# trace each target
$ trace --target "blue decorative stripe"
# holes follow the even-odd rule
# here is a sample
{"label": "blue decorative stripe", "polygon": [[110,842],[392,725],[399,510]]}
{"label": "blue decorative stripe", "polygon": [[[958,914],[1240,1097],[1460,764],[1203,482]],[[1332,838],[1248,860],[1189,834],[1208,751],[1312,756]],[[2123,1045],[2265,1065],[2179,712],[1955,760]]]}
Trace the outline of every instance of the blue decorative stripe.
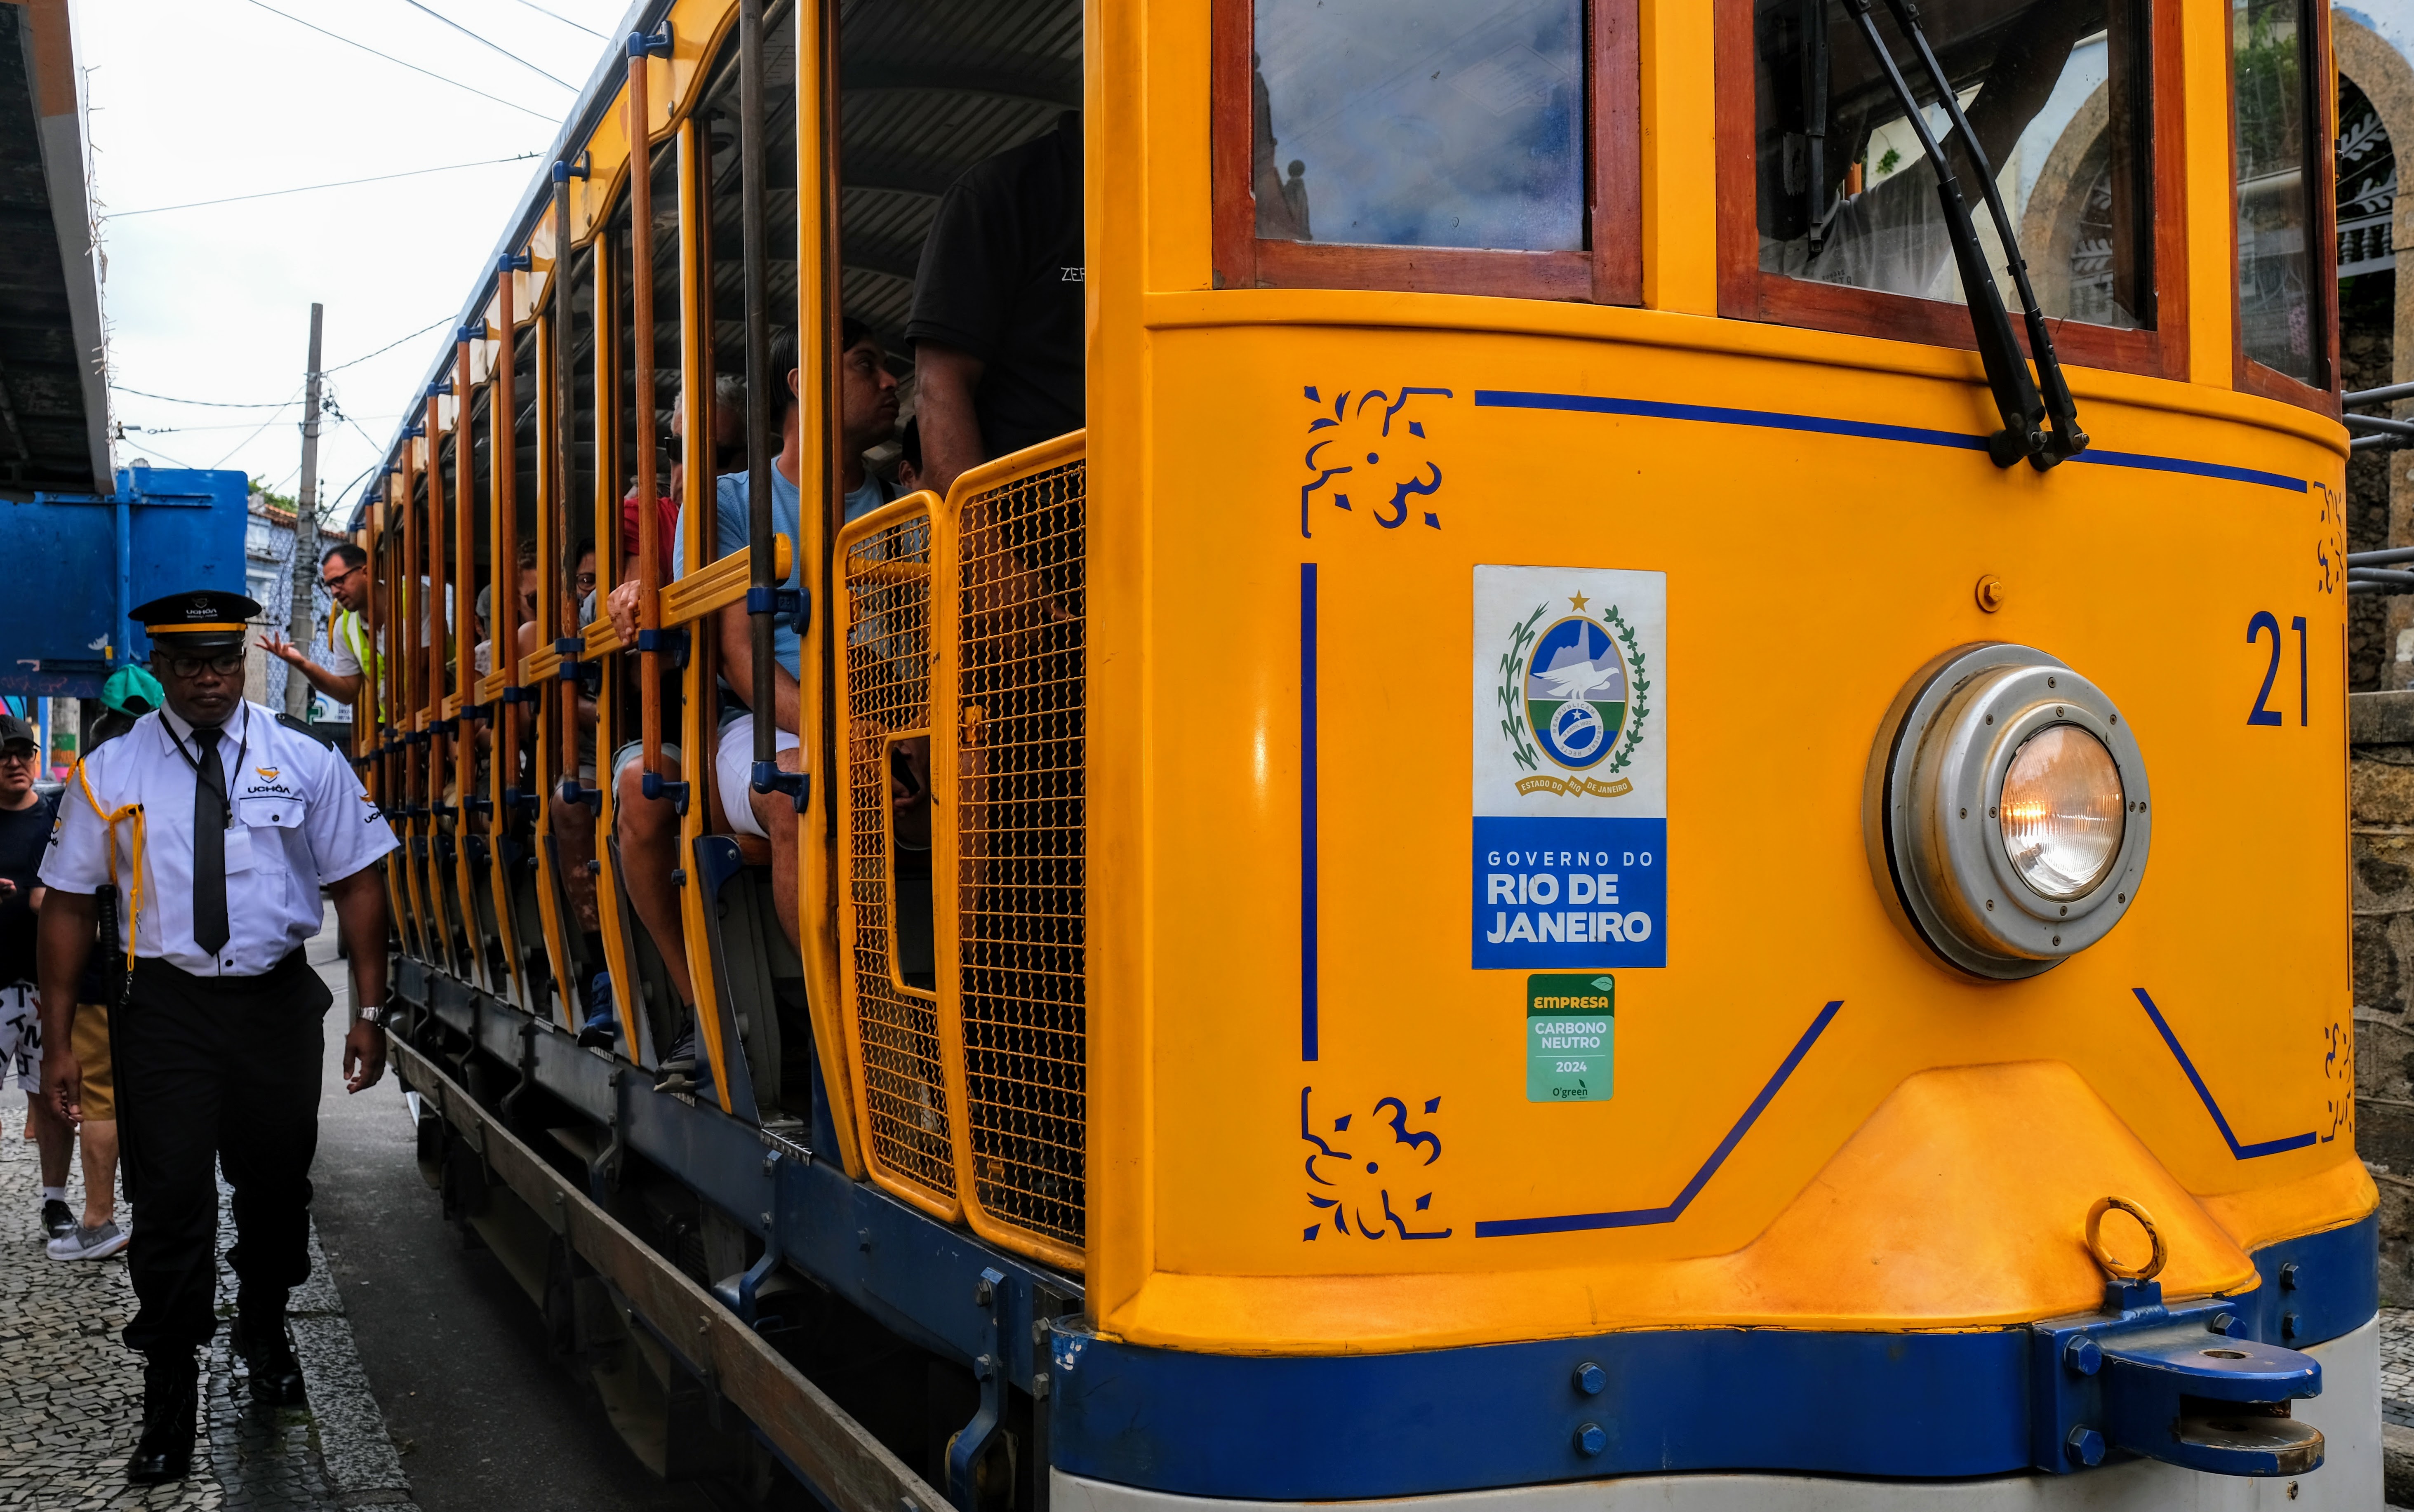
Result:
{"label": "blue decorative stripe", "polygon": [[1788,1079],[1842,1006],[1841,999],[1826,1003],[1736,1123],[1672,1202],[1660,1208],[1524,1219],[1479,1221],[1474,1227],[1477,1238],[1512,1237],[1538,1234],[1654,1225],[1676,1221],[1704,1188]]}
{"label": "blue decorative stripe", "polygon": [[2163,1015],[2143,987],[2132,989],[2206,1107],[2235,1159],[2244,1161],[2314,1145],[2317,1137],[2314,1132],[2250,1144],[2242,1144],[2232,1130],[2217,1102]]}
{"label": "blue decorative stripe", "polygon": [[1301,564],[1301,1023],[1303,1061],[1319,1060],[1319,952],[1318,679],[1318,565],[1311,562]]}
{"label": "blue decorative stripe", "polygon": [[[1052,1340],[1051,1464],[1066,1473],[1167,1493],[1275,1501],[1350,1500],[1595,1479],[1621,1475],[1749,1471],[1901,1478],[1956,1478],[2019,1473],[2031,1467],[2030,1328],[2019,1327],[1967,1331],[1840,1332],[1774,1328],[1660,1329],[1411,1353],[1305,1356],[1214,1355],[1140,1347],[1059,1327]],[[2239,1297],[2240,1336],[2303,1350],[2365,1325],[2377,1311],[2377,1219],[2256,1251],[2260,1285]],[[1600,1390],[1585,1391],[1583,1367],[1598,1367]],[[1586,1428],[1600,1430],[1598,1453],[1584,1451]]]}
{"label": "blue decorative stripe", "polygon": [[[1989,449],[1985,437],[1945,430],[1753,409],[1586,395],[1518,391],[1476,390],[1473,402],[1479,408],[1540,409],[1669,419],[1876,439],[1984,452]],[[2091,449],[2072,460],[2269,486],[2302,494],[2308,490],[2306,481],[2271,472],[2188,459]]]}
{"label": "blue decorative stripe", "polygon": [[2072,459],[2078,462],[2170,472],[2260,485],[2302,494],[2309,491],[2307,481],[2267,471],[2218,464],[2139,453],[2104,451],[2092,448]]}

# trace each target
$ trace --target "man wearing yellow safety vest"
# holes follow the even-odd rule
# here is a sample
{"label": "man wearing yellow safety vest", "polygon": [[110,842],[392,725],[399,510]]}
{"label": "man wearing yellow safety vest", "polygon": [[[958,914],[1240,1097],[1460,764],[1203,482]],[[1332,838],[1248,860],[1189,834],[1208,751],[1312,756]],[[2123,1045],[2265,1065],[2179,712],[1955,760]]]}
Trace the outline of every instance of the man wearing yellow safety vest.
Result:
{"label": "man wearing yellow safety vest", "polygon": [[320,579],[337,607],[327,624],[328,644],[323,663],[312,660],[303,649],[271,632],[262,635],[261,647],[292,666],[327,698],[358,708],[365,679],[372,685],[371,708],[378,707],[374,690],[380,664],[361,614],[367,602],[372,582],[365,553],[354,543],[341,542],[327,549],[320,565]]}

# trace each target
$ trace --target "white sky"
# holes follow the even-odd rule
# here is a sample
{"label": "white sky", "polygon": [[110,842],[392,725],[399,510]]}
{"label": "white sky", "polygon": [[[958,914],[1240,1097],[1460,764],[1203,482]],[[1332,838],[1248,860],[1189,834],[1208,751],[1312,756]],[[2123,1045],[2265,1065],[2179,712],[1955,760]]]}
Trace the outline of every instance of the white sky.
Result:
{"label": "white sky", "polygon": [[[331,370],[461,309],[514,203],[545,160],[542,159],[102,222],[112,418],[127,426],[117,461],[239,468],[295,495],[310,303],[325,304],[322,363]],[[78,61],[85,68],[96,210],[99,215],[547,150],[576,96],[398,0],[266,0],[277,9],[537,112],[529,115],[331,40],[244,0],[74,0]],[[441,344],[441,329],[330,377],[327,388],[358,428],[330,419],[321,428],[320,506],[340,525]],[[423,0],[432,8],[575,86],[591,75],[626,9],[625,0]],[[224,404],[297,402],[287,411],[215,409],[139,397],[122,389]],[[530,6],[556,12],[603,37],[550,19]]]}

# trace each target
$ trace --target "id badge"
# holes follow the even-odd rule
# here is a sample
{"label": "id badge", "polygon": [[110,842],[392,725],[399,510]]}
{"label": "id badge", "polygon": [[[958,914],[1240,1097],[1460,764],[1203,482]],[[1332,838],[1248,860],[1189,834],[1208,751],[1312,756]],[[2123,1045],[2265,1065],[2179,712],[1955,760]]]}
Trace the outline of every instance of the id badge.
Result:
{"label": "id badge", "polygon": [[251,826],[236,824],[225,830],[224,853],[226,874],[231,875],[250,870],[256,865]]}

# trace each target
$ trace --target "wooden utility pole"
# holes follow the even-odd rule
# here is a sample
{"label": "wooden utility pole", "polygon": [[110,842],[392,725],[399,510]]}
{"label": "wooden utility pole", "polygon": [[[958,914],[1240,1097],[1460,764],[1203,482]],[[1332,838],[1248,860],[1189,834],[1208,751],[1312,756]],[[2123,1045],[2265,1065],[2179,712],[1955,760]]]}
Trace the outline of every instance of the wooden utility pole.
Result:
{"label": "wooden utility pole", "polygon": [[[301,469],[292,565],[292,590],[287,639],[308,653],[311,649],[313,594],[319,579],[317,496],[321,384],[321,339],[323,305],[315,302],[311,306]],[[285,713],[296,719],[306,719],[311,685],[299,670],[289,668],[284,699]]]}

